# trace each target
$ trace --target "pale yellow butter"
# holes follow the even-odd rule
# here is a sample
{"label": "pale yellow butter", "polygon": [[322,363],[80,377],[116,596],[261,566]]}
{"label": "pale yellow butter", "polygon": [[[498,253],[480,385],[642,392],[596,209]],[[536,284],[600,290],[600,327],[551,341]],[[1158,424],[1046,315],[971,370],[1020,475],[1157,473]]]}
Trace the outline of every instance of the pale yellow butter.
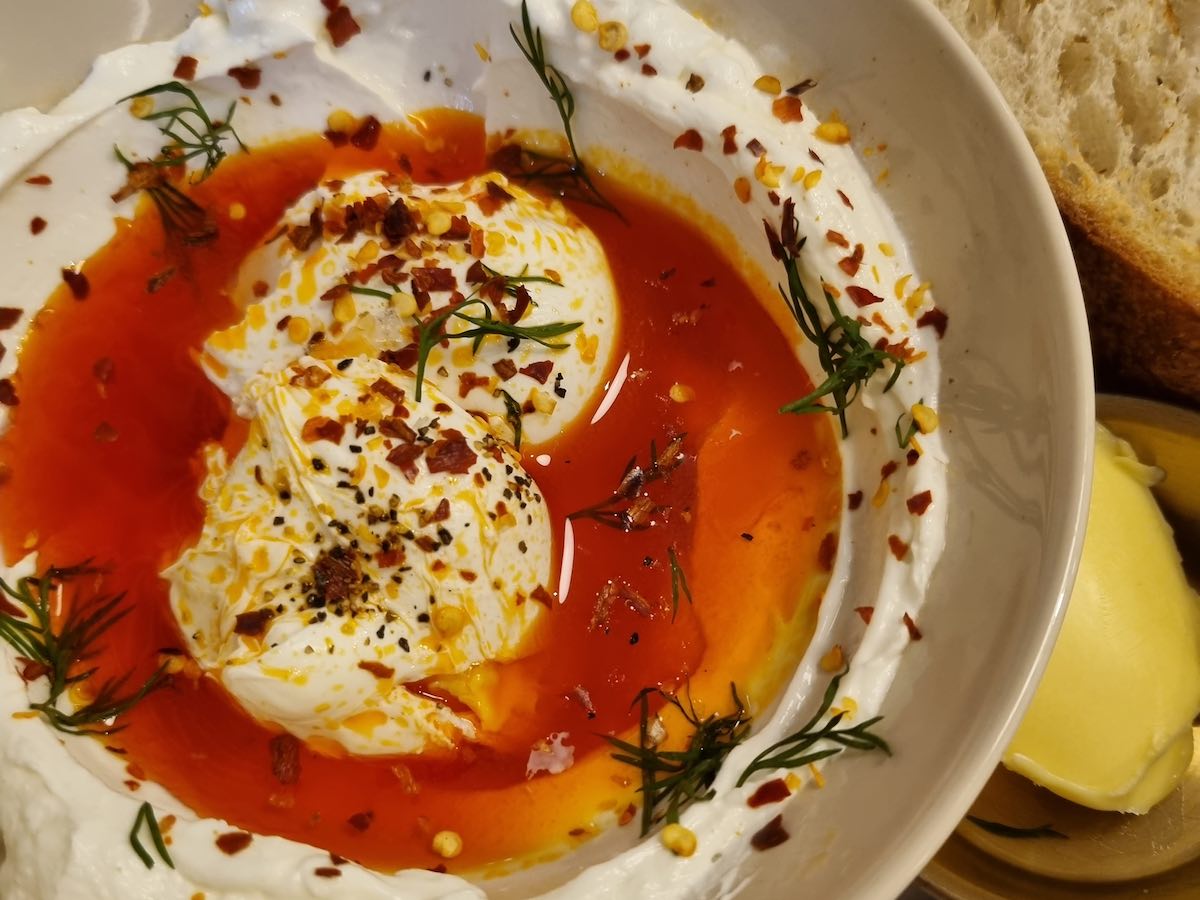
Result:
{"label": "pale yellow butter", "polygon": [[1003,759],[1006,766],[1067,799],[1094,809],[1144,813],[1173,790],[1193,757],[1192,723],[1200,707],[1200,601],[1187,584],[1171,532],[1149,490],[1157,471],[1139,463],[1128,445],[1097,425],[1094,487],[1081,566],[1062,631],[1032,705]]}

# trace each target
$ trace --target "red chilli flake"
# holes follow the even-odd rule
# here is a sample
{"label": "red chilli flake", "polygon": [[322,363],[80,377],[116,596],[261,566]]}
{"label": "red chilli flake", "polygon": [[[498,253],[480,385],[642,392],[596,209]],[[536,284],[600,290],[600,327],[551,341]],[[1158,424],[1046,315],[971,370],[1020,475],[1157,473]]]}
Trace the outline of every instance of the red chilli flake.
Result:
{"label": "red chilli flake", "polygon": [[17,395],[11,379],[5,378],[0,380],[0,405],[13,407],[19,405],[19,399]]}
{"label": "red chilli flake", "polygon": [[861,607],[856,607],[855,611],[860,617],[866,625],[870,624],[873,618],[874,608],[873,606],[863,606]]}
{"label": "red chilli flake", "polygon": [[848,509],[852,511],[857,510],[862,504],[864,497],[863,491],[859,490],[847,495],[847,501]]}
{"label": "red chilli flake", "polygon": [[63,268],[61,271],[62,279],[67,285],[73,297],[77,300],[81,301],[86,299],[90,292],[90,284],[86,276],[82,273],[69,268]]}
{"label": "red chilli flake", "polygon": [[351,136],[350,143],[355,147],[361,150],[368,151],[373,150],[377,144],[381,131],[381,124],[375,116],[369,114],[361,123]]}
{"label": "red chilli flake", "polygon": [[260,637],[265,633],[266,627],[275,614],[273,610],[268,608],[263,608],[250,612],[239,614],[235,617],[235,625],[234,630],[236,634],[254,637]]}
{"label": "red chilli flake", "polygon": [[803,108],[802,103],[798,96],[788,96],[778,97],[772,104],[772,113],[779,120],[784,123],[799,122],[803,120]]}
{"label": "red chilli flake", "polygon": [[115,427],[103,420],[95,429],[93,434],[94,440],[100,443],[113,443],[118,439],[119,435]]}
{"label": "red chilli flake", "polygon": [[233,856],[245,850],[252,843],[253,835],[243,831],[237,831],[221,834],[215,840],[216,847],[229,856]]}
{"label": "red chilli flake", "polygon": [[316,877],[329,878],[336,878],[341,877],[342,873],[338,868],[332,867],[319,867],[312,872]]}
{"label": "red chilli flake", "polygon": [[782,825],[782,814],[774,818],[752,836],[750,843],[754,850],[765,851],[781,845],[791,837],[789,833]]}
{"label": "red chilli flake", "polygon": [[780,802],[788,798],[792,794],[784,778],[777,778],[761,784],[747,800],[747,805],[752,808],[757,808],[762,806]]}
{"label": "red chilli flake", "polygon": [[339,48],[345,45],[348,41],[361,32],[361,28],[353,16],[349,8],[344,6],[338,5],[331,11],[326,19],[325,25],[334,47]]}
{"label": "red chilli flake", "polygon": [[194,57],[185,55],[179,59],[173,72],[173,76],[178,79],[190,81],[194,79],[197,71],[198,60]]}
{"label": "red chilli flake", "polygon": [[361,661],[357,663],[357,668],[361,669],[368,672],[375,677],[382,680],[392,678],[395,674],[395,669],[377,661]]}
{"label": "red chilli flake", "polygon": [[907,611],[903,617],[902,621],[908,631],[910,639],[915,642],[923,639],[923,634]]}
{"label": "red chilli flake", "polygon": [[554,361],[545,360],[532,363],[520,369],[519,372],[533,379],[542,385],[546,384],[554,367]]}
{"label": "red chilli flake", "polygon": [[244,90],[253,90],[257,88],[261,81],[262,72],[257,66],[248,65],[244,66],[235,66],[227,70],[227,74],[238,82],[239,86]]}
{"label": "red chilli flake", "polygon": [[882,302],[883,298],[873,293],[868,289],[855,285],[851,285],[846,288],[846,291],[857,307],[861,308],[870,305]]}
{"label": "red chilli flake", "polygon": [[684,149],[696,151],[703,151],[703,139],[699,132],[695,129],[688,129],[676,138],[673,144],[674,149]]}
{"label": "red chilli flake", "polygon": [[349,817],[347,821],[351,827],[360,832],[364,832],[370,827],[373,822],[374,816],[374,811],[367,811],[357,813]]}
{"label": "red chilli flake", "polygon": [[894,461],[890,460],[881,467],[881,480],[885,480],[897,471],[899,465]]}
{"label": "red chilli flake", "polygon": [[859,272],[864,255],[864,245],[860,243],[855,246],[852,256],[846,257],[839,261],[838,265],[848,276],[853,277]]}
{"label": "red chilli flake", "polygon": [[658,72],[653,66],[647,63],[644,63],[641,68],[641,74],[648,77],[652,77],[657,76]]}
{"label": "red chilli flake", "polygon": [[832,571],[833,565],[835,559],[838,546],[838,538],[837,534],[833,532],[829,532],[823,538],[818,551],[818,564],[822,571]]}
{"label": "red chilli flake", "polygon": [[52,180],[50,176],[45,174],[38,174],[25,179],[26,184],[34,186],[48,186],[52,184]]}
{"label": "red chilli flake", "polygon": [[828,230],[826,234],[827,241],[843,248],[847,249],[851,248],[849,242],[841,233],[834,230]]}
{"label": "red chilli flake", "polygon": [[910,545],[893,534],[888,535],[888,545],[890,550],[897,560],[903,561],[909,553]]}
{"label": "red chilli flake", "polygon": [[723,139],[723,153],[726,155],[732,155],[738,153],[738,147],[736,141],[736,136],[737,130],[735,125],[731,125],[722,130],[721,135]]}
{"label": "red chilli flake", "polygon": [[273,737],[269,743],[272,773],[277,781],[283,785],[291,785],[298,782],[300,773],[300,751],[301,743],[294,735],[284,733]]}
{"label": "red chilli flake", "polygon": [[20,319],[23,313],[20,308],[8,307],[0,307],[0,331],[9,329],[15,325]]}
{"label": "red chilli flake", "polygon": [[477,458],[476,454],[471,450],[464,436],[456,430],[448,429],[442,432],[443,439],[435,442],[427,450],[425,455],[430,474],[446,472],[454,474],[467,474]]}
{"label": "red chilli flake", "polygon": [[651,45],[647,43],[648,44],[640,44],[634,45],[634,49],[639,59],[644,59],[649,53],[651,49]]}
{"label": "red chilli flake", "polygon": [[946,313],[936,307],[934,307],[921,315],[917,320],[918,327],[933,327],[936,331],[939,339],[944,338],[947,329],[948,321],[948,317]]}
{"label": "red chilli flake", "polygon": [[502,381],[508,381],[517,374],[518,370],[516,364],[510,358],[505,358],[493,363],[493,368]]}
{"label": "red chilli flake", "polygon": [[30,222],[30,228],[31,234],[36,235],[40,234],[45,229],[47,222],[42,216],[34,216]]}
{"label": "red chilli flake", "polygon": [[917,516],[922,516],[927,510],[932,502],[932,495],[931,491],[927,490],[909,498],[906,502],[909,512]]}
{"label": "red chilli flake", "polygon": [[705,87],[705,79],[701,76],[695,73],[691,73],[684,87],[691,93],[697,93]]}

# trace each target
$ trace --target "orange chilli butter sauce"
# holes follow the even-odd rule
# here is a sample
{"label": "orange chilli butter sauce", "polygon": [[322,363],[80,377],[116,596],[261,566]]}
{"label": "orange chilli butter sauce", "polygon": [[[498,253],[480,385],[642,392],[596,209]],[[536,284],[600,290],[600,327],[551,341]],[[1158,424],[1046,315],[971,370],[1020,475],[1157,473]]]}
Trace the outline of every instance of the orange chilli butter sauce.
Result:
{"label": "orange chilli butter sauce", "polygon": [[[493,668],[497,729],[446,758],[355,757],[292,743],[282,761],[280,730],[247,715],[215,679],[185,669],[123,716],[107,746],[129,772],[129,787],[156,781],[202,816],[222,818],[248,833],[283,835],[380,870],[416,867],[469,871],[561,852],[614,819],[630,823],[639,772],[612,760],[604,735],[631,735],[640,715],[634,699],[644,686],[689,691],[700,714],[729,712],[731,681],[756,712],[768,706],[809,640],[826,575],[841,496],[840,461],[827,417],[780,416],[779,406],[811,390],[811,383],[749,281],[710,237],[661,202],[609,178],[601,185],[627,221],[590,205],[570,204],[607,250],[623,320],[609,375],[627,353],[629,377],[610,411],[595,425],[580,421],[550,443],[521,449],[550,509],[558,541],[567,515],[609,498],[633,457],[642,465],[680,434],[686,461],[647,491],[670,511],[652,528],[627,533],[583,517],[574,521],[575,556],[567,601],[554,600],[530,656]],[[488,169],[484,124],[468,114],[431,110],[410,127],[386,126],[370,151],[316,136],[265,146],[229,158],[190,195],[215,218],[220,237],[177,260],[167,258],[159,217],[148,200],[82,268],[87,287],[65,285],[52,296],[25,338],[14,383],[20,402],[0,443],[0,530],[9,562],[35,549],[41,568],[92,559],[106,574],[65,591],[70,603],[98,592],[124,592],[127,614],[101,640],[92,685],[128,674],[133,686],[156,671],[164,652],[184,647],[160,572],[200,535],[205,513],[199,496],[204,445],[221,441],[232,456],[244,440],[245,426],[195,362],[206,336],[241,317],[226,294],[247,254],[273,232],[283,211],[321,180],[376,168],[397,170],[403,156],[418,182],[453,182]],[[555,733],[574,749],[574,764],[560,775],[525,775],[531,748]],[[449,862],[434,854],[431,836],[443,830],[458,832],[464,851]],[[687,583],[672,619],[672,549]],[[670,743],[683,745],[689,734],[683,720],[664,714]],[[610,605],[599,598],[610,581],[623,590]]]}

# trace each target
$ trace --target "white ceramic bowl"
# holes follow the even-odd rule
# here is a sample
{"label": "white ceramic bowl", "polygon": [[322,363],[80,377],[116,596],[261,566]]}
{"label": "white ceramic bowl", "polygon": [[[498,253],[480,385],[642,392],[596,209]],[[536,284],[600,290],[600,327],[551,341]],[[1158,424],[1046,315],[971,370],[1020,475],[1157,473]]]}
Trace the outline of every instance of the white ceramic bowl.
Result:
{"label": "white ceramic bowl", "polygon": [[[921,619],[927,638],[910,648],[884,709],[895,757],[850,756],[829,769],[829,785],[788,808],[787,827],[797,838],[780,851],[756,856],[740,876],[745,896],[893,898],[911,881],[951,831],[991,772],[1028,701],[1053,642],[1078,559],[1091,469],[1093,395],[1086,327],[1073,261],[1054,203],[1026,141],[984,71],[926,0],[750,1],[690,0],[704,18],[759,52],[769,71],[802,71],[822,84],[811,100],[823,114],[836,107],[865,145],[887,142],[892,174],[885,195],[952,324],[944,342],[941,417],[950,463],[952,502],[948,543]],[[121,26],[73,30],[62,43],[60,2],[20,6],[0,37],[0,59],[22,71],[5,73],[0,109],[21,102],[47,103],[81,74],[94,54],[132,38],[163,35],[177,29],[193,2],[106,0]],[[56,53],[33,58],[19,49],[36,45],[39,30],[55,40]]]}

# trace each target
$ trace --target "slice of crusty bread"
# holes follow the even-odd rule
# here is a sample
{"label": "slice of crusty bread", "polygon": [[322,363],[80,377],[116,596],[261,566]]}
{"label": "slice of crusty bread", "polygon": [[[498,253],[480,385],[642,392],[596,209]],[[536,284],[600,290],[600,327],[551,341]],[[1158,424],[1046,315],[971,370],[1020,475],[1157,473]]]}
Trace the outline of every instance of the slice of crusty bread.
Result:
{"label": "slice of crusty bread", "polygon": [[1032,143],[1062,211],[1076,255],[1087,303],[1101,389],[1145,390],[1200,406],[1200,0],[932,0],[966,39],[997,82]]}

